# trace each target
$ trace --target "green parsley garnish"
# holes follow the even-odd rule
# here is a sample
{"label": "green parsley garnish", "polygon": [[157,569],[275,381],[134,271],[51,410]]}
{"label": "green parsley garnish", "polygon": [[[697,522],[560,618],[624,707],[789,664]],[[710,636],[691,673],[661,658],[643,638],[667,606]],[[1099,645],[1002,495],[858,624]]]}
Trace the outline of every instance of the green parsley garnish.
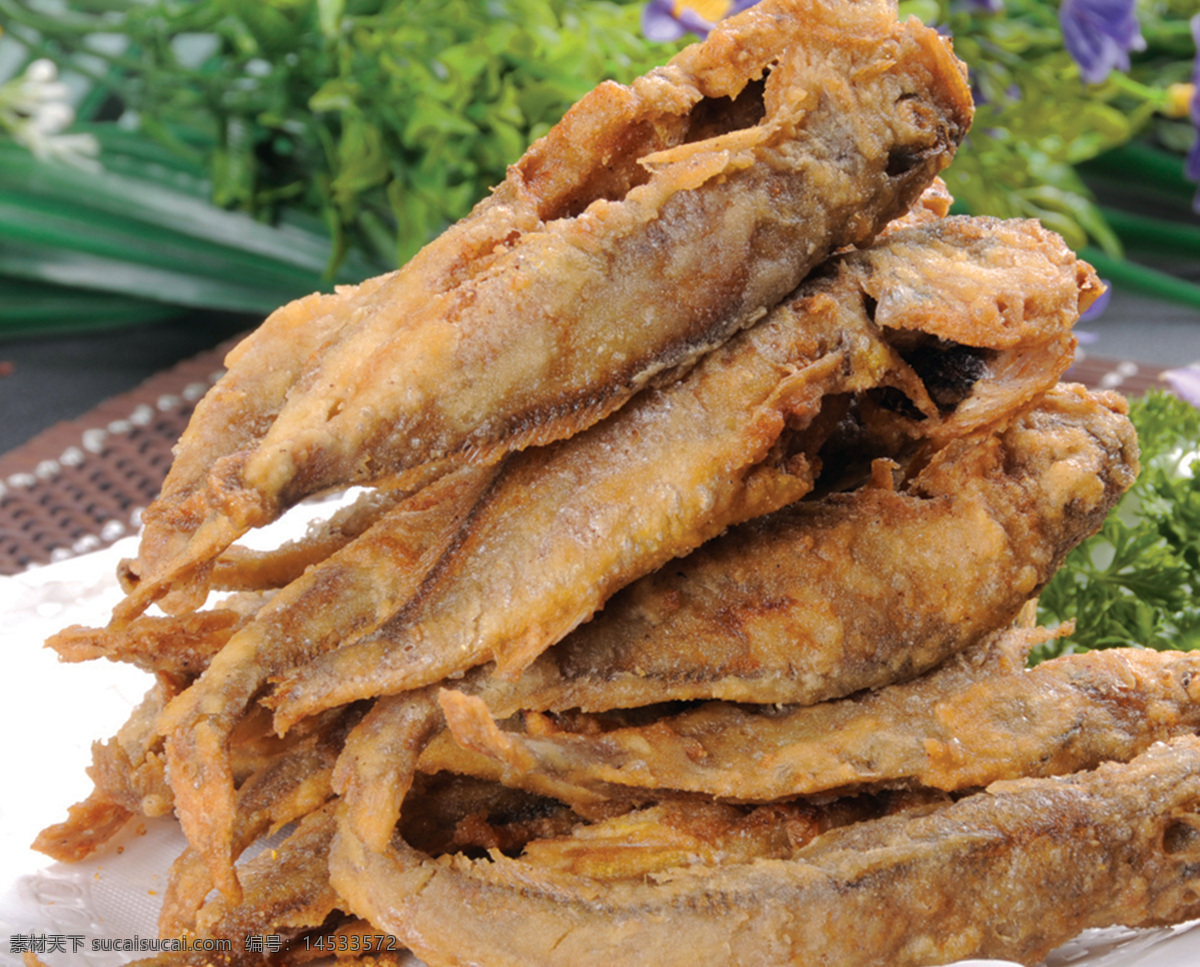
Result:
{"label": "green parsley garnish", "polygon": [[1046,645],[1033,656],[1035,661],[1071,652],[1118,646],[1144,646],[1162,650],[1190,650],[1200,645],[1200,496],[1200,410],[1167,392],[1155,391],[1131,402],[1130,416],[1140,436],[1142,470],[1138,479],[1107,519],[1100,532],[1073,551],[1044,591],[1039,602],[1039,620],[1051,626],[1074,618],[1077,628],[1072,636]]}

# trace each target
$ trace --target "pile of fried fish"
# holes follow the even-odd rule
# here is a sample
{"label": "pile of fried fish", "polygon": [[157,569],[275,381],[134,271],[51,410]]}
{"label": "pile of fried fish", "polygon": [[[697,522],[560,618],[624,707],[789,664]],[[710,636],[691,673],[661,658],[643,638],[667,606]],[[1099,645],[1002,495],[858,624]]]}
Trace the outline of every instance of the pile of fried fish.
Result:
{"label": "pile of fried fish", "polygon": [[[283,306],[229,355],[226,374],[198,406],[133,558],[119,568],[125,595],[106,628],[67,628],[49,643],[68,662],[102,657],[146,668],[156,683],[118,735],[94,747],[94,792],[36,844],[63,861],[84,857],[142,818],[176,813],[190,845],[173,863],[159,924],[163,937],[233,938],[225,953],[164,952],[139,964],[296,964],[335,951],[344,963],[459,965],[928,965],[982,955],[1033,963],[1089,926],[1168,924],[1200,916],[1200,655],[1127,649],[1069,655],[1028,669],[1029,649],[1069,630],[1036,628],[1029,606],[1070,550],[1095,531],[1138,472],[1137,444],[1122,398],[1059,382],[1074,354],[1073,323],[1103,290],[1092,269],[1036,222],[953,216],[939,177],[968,131],[973,107],[965,70],[946,39],[880,0],[764,0],[630,86],[602,83],[528,151],[487,199],[395,273]],[[298,538],[263,551],[240,540],[311,497],[339,490],[358,495]],[[283,937],[282,949],[244,950],[245,936]]]}

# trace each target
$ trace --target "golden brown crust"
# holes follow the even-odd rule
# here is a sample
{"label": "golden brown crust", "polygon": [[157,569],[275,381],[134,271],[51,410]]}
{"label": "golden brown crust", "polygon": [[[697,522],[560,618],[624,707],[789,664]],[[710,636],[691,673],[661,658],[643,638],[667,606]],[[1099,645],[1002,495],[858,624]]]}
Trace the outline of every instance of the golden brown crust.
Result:
{"label": "golden brown crust", "polygon": [[248,616],[232,609],[223,607],[177,616],[141,615],[122,629],[103,629],[72,626],[47,639],[46,646],[54,650],[64,662],[79,662],[100,658],[129,663],[151,672],[167,672],[186,680],[198,676],[239,627],[246,622]]}
{"label": "golden brown crust", "polygon": [[410,599],[448,546],[494,474],[494,468],[466,466],[387,510],[364,534],[278,592],[249,623],[240,629],[213,658],[203,677],[171,702],[161,716],[157,727],[166,736],[165,749],[177,791],[175,803],[189,840],[211,862],[218,883],[231,894],[237,890],[230,865],[231,826],[234,807],[233,768],[229,750],[231,734],[271,675],[375,628]]}
{"label": "golden brown crust", "polygon": [[530,666],[517,681],[505,681],[483,668],[454,686],[481,696],[501,719],[524,709],[601,711],[665,701],[719,698],[753,703],[811,703],[902,680],[929,669],[1013,620],[1079,542],[1095,531],[1138,473],[1135,434],[1118,399],[1063,386],[996,435],[970,437],[941,450],[899,489],[877,485],[806,501],[737,528],[621,591],[601,612]]}
{"label": "golden brown crust", "polygon": [[[1127,761],[1156,742],[1200,730],[1200,656],[1128,648],[1069,656],[1024,671],[1022,653],[1013,667],[989,658],[964,655],[915,680],[857,697],[802,707],[753,707],[714,702],[642,725],[613,728],[592,734],[557,729],[552,723],[528,722],[525,734],[497,729],[482,701],[448,690],[440,697],[449,726],[461,743],[502,763],[504,783],[522,787],[536,779],[554,779],[558,798],[594,803],[596,796],[629,799],[628,789],[687,792],[732,801],[765,802],[815,794],[844,794],[865,788],[922,786],[953,792],[1007,779],[1065,774],[1094,767],[1105,760]],[[1026,632],[1031,645],[1047,637]]]}
{"label": "golden brown crust", "polygon": [[592,964],[689,965],[717,951],[727,964],[887,965],[916,967],[978,955],[1036,964],[1049,950],[1090,926],[1162,924],[1200,915],[1194,887],[1195,815],[1200,804],[1200,740],[1190,737],[1152,748],[1128,764],[1110,764],[1065,778],[1011,780],[945,807],[908,812],[829,831],[787,860],[760,860],[715,868],[684,866],[646,881],[602,883],[508,859],[432,861],[398,842],[385,854],[364,850],[341,828],[330,856],[333,882],[356,912],[399,937],[432,967],[486,962],[493,967],[531,963],[585,967]]}
{"label": "golden brown crust", "polygon": [[[627,88],[607,83],[582,100],[474,213],[396,273],[298,311],[324,332],[313,347],[283,349],[284,363],[259,358],[276,340],[280,322],[232,357],[230,372],[181,444],[179,466],[148,513],[140,557],[123,569],[131,596],[117,612],[124,621],[171,588],[173,609],[194,606],[210,560],[239,535],[310,492],[375,478],[459,453],[489,460],[504,451],[569,436],[618,407],[649,382],[687,365],[774,306],[816,264],[842,245],[864,242],[907,208],[948,161],[970,122],[971,106],[962,68],[942,39],[913,20],[901,26],[884,0],[777,0],[721,24],[707,39]],[[276,373],[262,411],[254,410],[240,371],[252,356],[253,367]],[[213,427],[235,421],[238,439],[213,444]],[[220,458],[204,466],[208,446]]]}
{"label": "golden brown crust", "polygon": [[[574,438],[512,457],[446,557],[411,606],[373,634],[281,675],[271,702],[280,728],[330,705],[426,685],[490,660],[511,676],[591,615],[619,588],[734,524],[792,503],[811,489],[831,428],[817,419],[827,401],[847,393],[866,397],[884,454],[896,455],[914,438],[947,439],[1011,417],[1033,394],[1047,390],[1069,363],[1070,329],[1080,294],[1078,274],[1057,241],[1031,222],[1013,226],[1001,243],[991,242],[992,224],[953,219],[890,234],[876,246],[842,256],[754,327],[740,334],[674,384],[646,392],[621,412]],[[1009,289],[1042,284],[1051,290],[1022,317],[1015,337],[1010,316],[980,309],[979,277],[1003,280]],[[901,254],[910,259],[915,249],[922,252],[919,290],[903,279],[884,311],[870,300]],[[910,406],[897,412],[871,393],[885,387],[905,394]],[[961,271],[967,281],[943,295],[932,281]],[[932,364],[960,350],[966,353],[963,372]],[[1006,362],[1019,356],[1022,372],[1013,379]],[[928,331],[913,329],[924,305]],[[950,331],[971,341],[959,344],[945,338]]]}
{"label": "golden brown crust", "polygon": [[[409,944],[430,964],[819,964],[916,966],[976,954],[1030,961],[1089,924],[1169,922],[1200,913],[1194,888],[1200,808],[1200,659],[1141,651],[1094,653],[1023,670],[1034,595],[1074,544],[1095,529],[1137,471],[1137,449],[1121,400],[1055,384],[1073,356],[1072,323],[1102,288],[1093,271],[1037,223],[946,217],[949,197],[937,179],[971,120],[965,73],[937,32],[896,19],[892,0],[765,0],[628,87],[602,83],[517,162],[494,194],[396,273],[284,307],[228,357],[229,373],[197,410],[134,560],[121,566],[126,593],[107,629],[69,629],[51,642],[63,657],[131,660],[155,672],[160,685],[112,741],[95,746],[92,795],[38,841],[64,859],[87,855],[131,818],[176,810],[190,845],[171,870],[159,928],[166,936],[281,936],[290,950],[163,953],[142,967],[311,963],[315,938],[344,939],[360,963],[397,960],[368,937]],[[230,545],[308,494],[360,483],[373,492],[298,542],[261,553]],[[1056,780],[1032,779],[1140,754],[1129,764]],[[247,848],[284,823],[291,835],[249,860]],[[208,590],[243,589],[203,610]],[[1021,613],[1021,630],[988,637]]]}

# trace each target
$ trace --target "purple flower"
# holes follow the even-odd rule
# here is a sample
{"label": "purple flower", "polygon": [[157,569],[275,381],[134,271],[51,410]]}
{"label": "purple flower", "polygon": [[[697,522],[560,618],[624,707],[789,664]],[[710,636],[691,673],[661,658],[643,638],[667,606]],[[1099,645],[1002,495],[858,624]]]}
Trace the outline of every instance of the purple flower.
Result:
{"label": "purple flower", "polygon": [[1200,363],[1194,363],[1187,366],[1167,370],[1160,375],[1168,384],[1173,392],[1182,399],[1200,408]]}
{"label": "purple flower", "polygon": [[[1080,316],[1080,321],[1087,322],[1097,319],[1105,312],[1111,300],[1112,291],[1111,283],[1107,280],[1101,280],[1105,287],[1104,291],[1100,295]],[[1083,336],[1080,332],[1076,330],[1076,336]],[[1082,343],[1088,341],[1081,338]]]}
{"label": "purple flower", "polygon": [[[1192,96],[1189,106],[1189,117],[1192,123],[1197,129],[1197,137],[1189,151],[1185,164],[1185,172],[1188,179],[1200,184],[1200,13],[1190,20],[1191,32],[1197,49],[1192,78],[1193,87]],[[1198,191],[1193,201],[1193,210],[1200,215],[1200,191]]]}
{"label": "purple flower", "polygon": [[642,30],[647,39],[658,42],[676,41],[688,32],[704,37],[718,21],[737,13],[755,4],[758,0],[650,0],[642,10]]}
{"label": "purple flower", "polygon": [[1145,49],[1145,40],[1141,35],[1135,9],[1135,0],[1063,0],[1058,11],[1066,48],[1079,66],[1083,79],[1090,83],[1101,83],[1113,69],[1128,70],[1130,66],[1129,51]]}

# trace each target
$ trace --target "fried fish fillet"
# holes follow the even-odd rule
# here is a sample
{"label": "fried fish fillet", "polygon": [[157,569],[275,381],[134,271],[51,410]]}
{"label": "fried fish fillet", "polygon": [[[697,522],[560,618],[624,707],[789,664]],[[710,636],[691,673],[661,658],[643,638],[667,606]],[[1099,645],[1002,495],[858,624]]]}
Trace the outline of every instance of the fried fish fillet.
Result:
{"label": "fried fish fillet", "polygon": [[[521,786],[535,773],[553,778],[560,797],[569,803],[572,785],[590,802],[595,794],[624,798],[626,789],[684,791],[726,800],[761,802],[876,787],[928,787],[953,792],[1005,779],[1067,774],[1110,760],[1126,761],[1158,741],[1200,731],[1200,654],[1118,649],[1066,656],[1024,671],[1022,648],[1012,649],[1004,634],[980,653],[968,653],[917,679],[860,696],[803,707],[782,708],[710,703],[647,723],[588,734],[559,730],[544,722],[522,734],[498,730],[481,701],[448,690],[441,699],[448,723],[458,741],[503,763],[505,783]],[[1018,661],[995,653],[1015,649]]]}
{"label": "fried fish fillet", "polygon": [[569,436],[617,408],[645,385],[678,372],[778,303],[808,271],[841,246],[865,242],[912,203],[949,160],[967,130],[973,109],[963,67],[937,33],[913,20],[900,25],[888,0],[770,0],[718,25],[708,38],[627,87],[607,82],[588,95],[516,164],[491,197],[403,268],[386,277],[288,308],[230,357],[229,374],[197,409],[159,499],[148,508],[139,556],[121,569],[130,594],[114,613],[123,622],[170,591],[172,611],[198,605],[211,561],[238,536],[309,493],[373,479],[457,455],[486,459],[501,452]]}
{"label": "fried fish fillet", "polygon": [[341,825],[330,852],[332,883],[352,911],[399,938],[430,966],[477,964],[504,965],[690,965],[715,958],[732,965],[781,964],[916,967],[970,957],[1007,958],[1034,965],[1051,949],[1091,926],[1174,924],[1200,915],[1196,873],[1200,852],[1200,742],[1195,736],[1156,745],[1132,761],[1062,778],[1006,780],[948,806],[916,810],[831,830],[785,859],[763,859],[723,866],[683,866],[641,881],[604,882],[500,856],[432,860],[397,840],[386,854],[365,849]]}
{"label": "fried fish fillet", "polygon": [[[485,665],[452,685],[485,701],[491,714],[503,719],[524,710],[599,712],[666,701],[721,698],[740,702],[809,704],[900,681],[934,667],[1010,621],[1077,543],[1094,530],[1137,474],[1137,442],[1120,397],[1061,385],[1000,433],[966,439],[936,452],[905,487],[871,486],[806,502],[734,529],[612,597],[602,613],[541,656],[515,680],[498,677]],[[358,836],[382,849],[395,826],[414,770],[452,769],[501,778],[497,764],[468,759],[442,741],[428,743],[445,726],[432,687],[380,700],[350,737],[335,780]],[[585,790],[553,788],[543,777],[538,791],[579,801]],[[588,801],[587,812],[604,807],[602,794]],[[986,567],[973,555],[981,548],[989,555]]]}
{"label": "fried fish fillet", "polygon": [[741,525],[620,591],[599,613],[528,667],[516,681],[499,678],[488,665],[453,686],[483,699],[498,719],[523,711],[602,711],[661,702],[716,698],[739,702],[808,704],[899,681],[927,670],[1010,622],[1082,540],[1094,533],[1139,472],[1136,437],[1122,397],[1062,384],[998,433],[965,437],[939,450],[894,490],[890,473],[880,484],[800,502],[772,515]]}
{"label": "fried fish fillet", "polygon": [[[567,441],[513,456],[445,559],[412,604],[376,632],[283,674],[270,699],[281,731],[301,717],[337,704],[420,687],[493,660],[502,676],[513,676],[597,610],[618,589],[735,524],[792,503],[812,490],[817,468],[838,460],[828,443],[853,451],[856,466],[877,447],[881,455],[897,456],[915,440],[948,440],[1012,417],[1029,399],[1049,390],[1073,356],[1071,325],[1100,287],[1091,269],[1037,223],[953,218],[890,234],[873,247],[841,256],[752,329],[738,335],[677,383],[645,393],[618,414]],[[845,440],[837,434],[849,399],[860,400],[861,425]],[[921,286],[897,266],[920,251]],[[1031,593],[1039,578],[1032,571],[1023,591]]]}

